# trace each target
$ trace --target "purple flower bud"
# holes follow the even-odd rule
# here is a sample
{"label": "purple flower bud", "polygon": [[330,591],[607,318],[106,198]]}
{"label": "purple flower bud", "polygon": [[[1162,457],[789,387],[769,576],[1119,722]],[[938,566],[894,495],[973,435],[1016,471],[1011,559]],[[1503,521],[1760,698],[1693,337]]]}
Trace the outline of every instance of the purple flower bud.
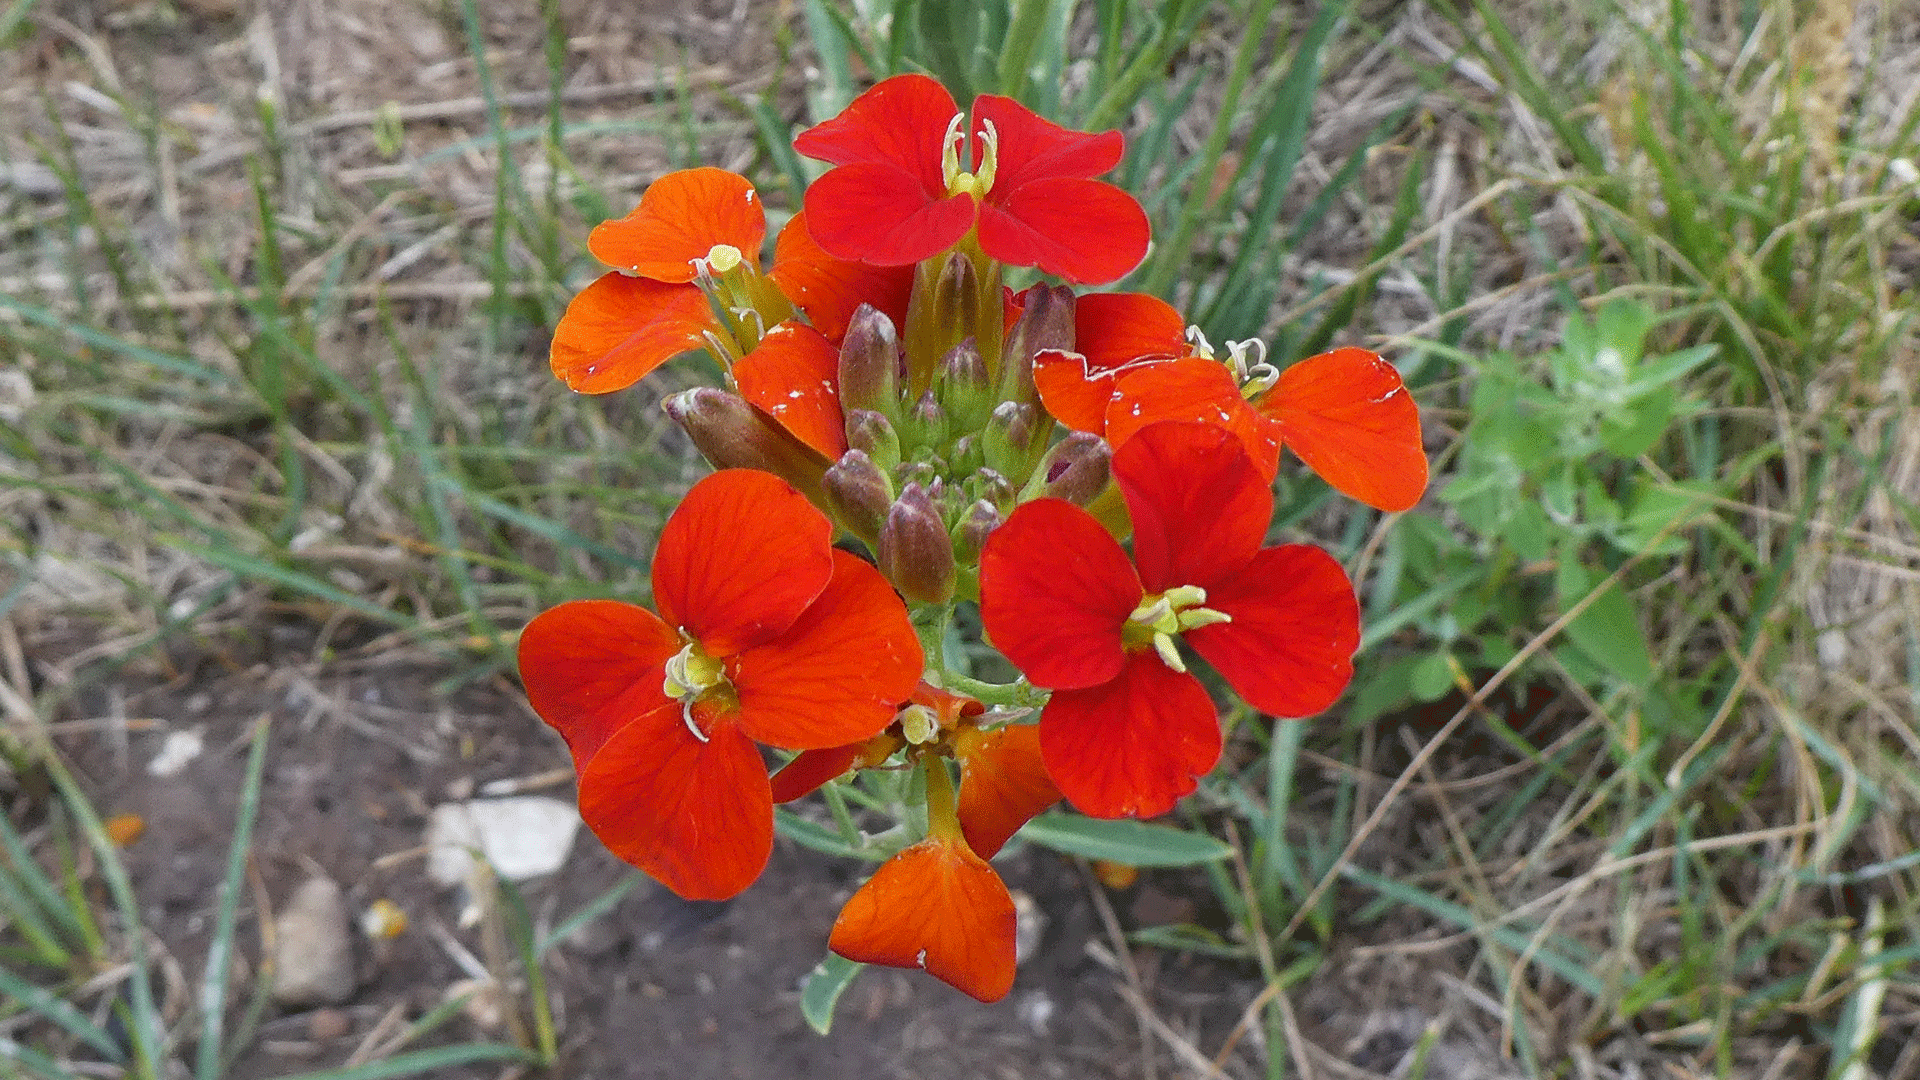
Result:
{"label": "purple flower bud", "polygon": [[1045,497],[1060,498],[1084,507],[1093,501],[1111,481],[1111,449],[1103,438],[1084,432],[1072,432],[1048,452],[1027,488],[1039,487],[1038,495]]}
{"label": "purple flower bud", "polygon": [[854,409],[847,413],[846,433],[849,447],[862,450],[883,470],[889,470],[900,464],[901,450],[899,437],[893,425],[884,414],[874,410]]}
{"label": "purple flower bud", "polygon": [[1001,512],[989,500],[981,499],[970,506],[953,533],[954,556],[960,564],[971,564],[977,562],[987,536],[1002,520]]}
{"label": "purple flower bud", "polygon": [[1071,350],[1075,337],[1075,301],[1071,289],[1064,286],[1037,285],[1027,292],[1022,313],[1009,334],[1002,355],[997,391],[1001,400],[1037,404],[1039,400],[1033,377],[1033,361],[1038,352],[1049,350]]}
{"label": "purple flower bud", "polygon": [[904,487],[890,509],[879,536],[877,555],[879,567],[900,592],[910,600],[933,604],[945,603],[953,597],[957,574],[953,545],[940,513],[926,489],[915,482]]}
{"label": "purple flower bud", "polygon": [[686,431],[703,456],[717,468],[749,468],[769,472],[787,481],[818,506],[822,503],[821,480],[830,462],[739,396],[714,387],[699,387],[673,395],[663,401],[663,410]]}
{"label": "purple flower bud", "polygon": [[822,483],[829,508],[836,519],[851,533],[871,546],[877,543],[894,497],[893,487],[886,475],[868,454],[859,449],[849,449],[824,475]]}
{"label": "purple flower bud", "polygon": [[875,410],[891,418],[898,417],[901,406],[899,383],[901,356],[899,341],[891,319],[870,304],[862,303],[852,316],[841,344],[839,360],[839,388],[842,405],[848,410]]}

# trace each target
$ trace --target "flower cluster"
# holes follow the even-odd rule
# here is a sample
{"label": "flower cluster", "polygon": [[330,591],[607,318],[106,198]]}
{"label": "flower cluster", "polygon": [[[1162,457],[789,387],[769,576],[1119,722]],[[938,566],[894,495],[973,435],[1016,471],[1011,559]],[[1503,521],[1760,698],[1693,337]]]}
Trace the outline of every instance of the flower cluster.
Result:
{"label": "flower cluster", "polygon": [[[720,362],[727,385],[680,392],[664,408],[719,471],[694,485],[662,528],[652,560],[652,610],[615,600],[574,601],[540,614],[522,633],[519,663],[532,707],[564,736],[576,762],[582,817],[611,850],[686,898],[730,898],[756,880],[772,853],[775,805],[863,771],[912,804],[913,830],[839,914],[828,945],[849,960],[921,968],[982,1001],[1004,997],[1014,980],[1014,903],[988,860],[1032,817],[1061,799],[1094,817],[1157,816],[1194,788],[1223,752],[1215,702],[1188,665],[1196,654],[1254,709],[1285,718],[1323,710],[1345,689],[1359,637],[1357,599],[1340,564],[1316,546],[1266,543],[1283,447],[1341,492],[1385,511],[1412,507],[1427,482],[1417,410],[1393,368],[1371,352],[1348,347],[1278,369],[1255,341],[1216,350],[1166,302],[1136,293],[1075,293],[1125,276],[1147,253],[1148,220],[1129,194],[1098,179],[1121,160],[1122,136],[1066,131],[1006,98],[983,94],[964,113],[938,82],[910,74],[881,82],[793,145],[833,167],[811,185],[762,268],[765,210],[746,178],[708,167],[666,174],[628,215],[595,228],[588,247],[612,269],[577,295],[554,333],[551,368],[574,391],[619,391],[681,352],[704,349]],[[977,682],[947,662],[956,611],[976,603],[985,640],[1024,676],[1012,685]],[[1006,288],[1006,268],[1030,268],[1065,283]],[[760,746],[797,752],[770,776]]]}

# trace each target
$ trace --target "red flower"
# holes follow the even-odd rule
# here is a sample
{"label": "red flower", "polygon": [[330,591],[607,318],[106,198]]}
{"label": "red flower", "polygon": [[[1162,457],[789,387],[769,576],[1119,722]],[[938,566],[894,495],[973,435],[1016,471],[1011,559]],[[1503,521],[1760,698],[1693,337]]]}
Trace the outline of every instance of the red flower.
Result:
{"label": "red flower", "polygon": [[836,746],[869,738],[887,726],[921,674],[922,655],[903,604],[873,567],[832,547],[830,522],[789,485],[766,473],[727,469],[696,483],[662,530],[653,563],[652,590],[660,615],[616,600],[586,600],[559,605],[528,623],[518,647],[522,677],[534,709],[566,738],[578,769],[581,816],[610,849],[688,899],[721,899],[738,893],[758,876],[770,855],[773,833],[771,788],[755,741],[792,750]]}
{"label": "red flower", "polygon": [[[935,741],[955,758],[961,771],[956,812],[968,846],[983,858],[992,858],[1021,825],[1062,798],[1041,762],[1037,726],[1028,724],[982,728],[977,720],[986,710],[980,701],[921,682],[902,711],[903,729],[910,709],[921,713],[914,721],[923,744]],[[864,742],[801,753],[772,777],[775,803],[796,800],[855,769],[876,767],[908,742],[899,732],[893,730]]]}
{"label": "red flower", "polygon": [[945,765],[936,757],[926,761],[929,835],[894,856],[846,903],[833,928],[828,947],[843,957],[860,962],[908,968],[918,967],[983,1002],[998,1001],[1010,991],[1015,974],[1017,914],[1008,890],[992,867],[970,848],[956,817],[954,791]]}
{"label": "red flower", "polygon": [[854,308],[864,299],[903,322],[911,273],[835,259],[813,244],[801,215],[796,215],[777,239],[774,265],[763,278],[756,268],[765,231],[764,210],[747,179],[713,167],[670,172],[648,187],[639,205],[628,216],[599,224],[589,236],[589,250],[616,270],[597,279],[573,299],[556,328],[550,358],[554,374],[580,393],[604,393],[626,388],[672,357],[725,339],[730,333],[697,280],[704,274],[728,291],[731,305],[752,308],[763,326],[783,322],[798,308],[827,339],[838,340]]}
{"label": "red flower", "polygon": [[[1118,131],[1093,135],[1067,130],[1044,120],[1010,98],[983,94],[975,100],[969,128],[947,89],[925,75],[904,75],[884,80],[855,99],[838,117],[804,131],[793,143],[799,153],[837,165],[808,188],[805,199],[810,231],[821,247],[835,256],[882,265],[908,265],[950,249],[975,228],[984,254],[1008,265],[1033,266],[1073,282],[1102,283],[1122,277],[1143,258],[1149,239],[1148,220],[1131,195],[1093,178],[1117,166],[1125,145]],[[960,147],[971,142],[971,171],[961,171]]]}
{"label": "red flower", "polygon": [[1054,691],[1040,722],[1040,749],[1048,773],[1073,806],[1094,817],[1151,816],[1167,811],[1214,765],[1222,748],[1216,710],[1202,685],[1186,669],[1175,640],[1183,637],[1256,709],[1279,716],[1305,716],[1331,705],[1351,677],[1351,657],[1358,643],[1358,603],[1342,569],[1324,550],[1304,545],[1261,546],[1272,514],[1272,492],[1237,439],[1220,427],[1194,423],[1161,423],[1141,430],[1113,454],[1112,470],[1133,521],[1133,561],[1090,514],[1061,500],[1041,499],[1022,505],[987,540],[981,563],[982,621],[991,640],[1034,684]]}
{"label": "red flower", "polygon": [[1393,366],[1369,351],[1349,347],[1310,357],[1276,373],[1269,367],[1245,384],[1234,368],[1188,346],[1176,309],[1155,298],[1138,294],[1095,294],[1078,298],[1074,353],[1044,352],[1035,360],[1035,384],[1049,413],[1071,428],[1103,435],[1116,449],[1148,425],[1170,420],[1201,421],[1232,430],[1269,481],[1277,473],[1280,448],[1286,446],[1335,489],[1378,509],[1398,512],[1416,504],[1426,488],[1427,464],[1421,438],[1418,409]]}

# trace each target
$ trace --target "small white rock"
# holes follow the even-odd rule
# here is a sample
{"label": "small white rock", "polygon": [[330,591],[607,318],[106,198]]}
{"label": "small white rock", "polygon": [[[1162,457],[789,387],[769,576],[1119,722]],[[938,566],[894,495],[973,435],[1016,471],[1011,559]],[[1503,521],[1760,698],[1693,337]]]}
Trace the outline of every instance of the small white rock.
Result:
{"label": "small white rock", "polygon": [[149,774],[156,777],[169,777],[178,773],[189,763],[200,755],[205,747],[202,730],[196,727],[188,730],[170,732],[165,738],[160,750],[146,767]]}
{"label": "small white rock", "polygon": [[276,920],[272,996],[276,1001],[290,1006],[342,1004],[351,998],[356,984],[348,910],[341,888],[329,878],[315,876],[302,883]]}
{"label": "small white rock", "polygon": [[473,869],[473,851],[481,852],[499,875],[516,881],[551,873],[564,864],[581,820],[572,804],[542,796],[522,796],[440,804],[432,810],[426,832],[429,877],[444,887],[466,882]]}
{"label": "small white rock", "polygon": [[1024,964],[1036,954],[1044,938],[1048,923],[1048,917],[1031,896],[1023,891],[1018,889],[1010,891],[1017,918],[1015,939],[1016,965]]}

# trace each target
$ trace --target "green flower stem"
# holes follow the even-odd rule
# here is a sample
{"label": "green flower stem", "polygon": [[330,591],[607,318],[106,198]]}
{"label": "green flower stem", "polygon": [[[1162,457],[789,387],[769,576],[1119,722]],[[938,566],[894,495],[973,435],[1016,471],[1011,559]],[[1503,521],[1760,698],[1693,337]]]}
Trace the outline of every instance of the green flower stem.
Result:
{"label": "green flower stem", "polygon": [[942,684],[946,689],[969,695],[990,706],[1013,706],[1035,708],[1045,704],[1049,693],[1022,680],[1009,684],[990,683],[955,673],[942,671]]}

